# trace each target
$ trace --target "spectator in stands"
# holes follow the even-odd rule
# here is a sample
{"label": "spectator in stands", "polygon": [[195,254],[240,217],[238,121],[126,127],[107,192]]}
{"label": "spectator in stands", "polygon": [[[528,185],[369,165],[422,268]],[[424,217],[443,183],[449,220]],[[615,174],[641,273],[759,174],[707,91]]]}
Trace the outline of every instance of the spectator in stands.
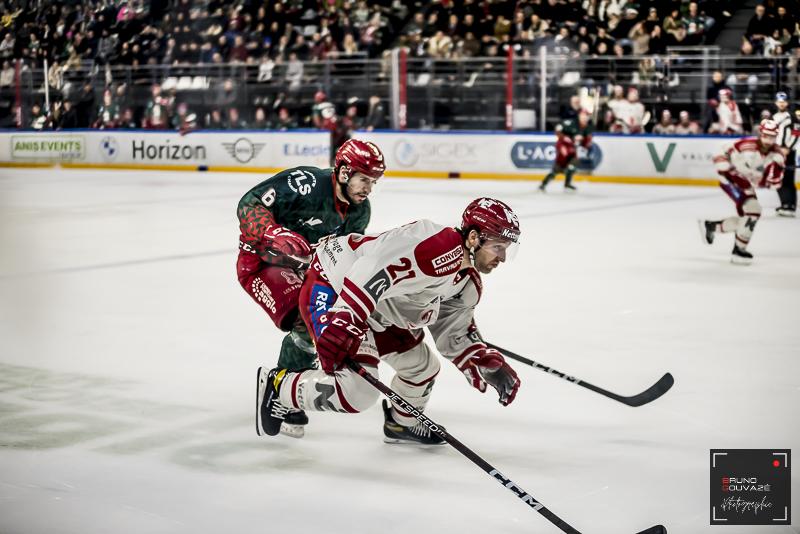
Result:
{"label": "spectator in stands", "polygon": [[196,119],[196,114],[190,112],[187,102],[181,102],[176,106],[174,115],[171,118],[171,125],[172,129],[178,131],[183,134],[184,134],[197,128]]}
{"label": "spectator in stands", "polygon": [[[532,41],[536,41],[547,36],[550,26],[546,20],[542,20],[535,12],[530,17],[530,23],[528,29],[528,40]],[[605,33],[605,28],[601,27],[602,32]]]}
{"label": "spectator in stands", "polygon": [[325,92],[320,90],[315,93],[314,98],[315,103],[312,109],[312,123],[316,128],[330,131],[334,129],[334,124],[337,119],[336,107],[333,103],[329,101]]}
{"label": "spectator in stands", "polygon": [[347,33],[344,37],[342,45],[342,50],[338,57],[346,58],[345,59],[358,53],[359,50],[358,45],[351,33]]}
{"label": "spectator in stands", "polygon": [[348,100],[348,105],[346,109],[344,117],[342,119],[342,129],[344,130],[344,134],[348,138],[352,137],[353,132],[361,128],[361,120],[358,114],[358,99],[354,97]]}
{"label": "spectator in stands", "polygon": [[221,130],[225,129],[225,124],[224,124],[221,110],[217,108],[213,108],[209,113],[206,118],[205,125],[205,129],[210,130]]}
{"label": "spectator in stands", "polygon": [[777,8],[777,14],[773,20],[773,26],[775,30],[777,30],[780,36],[781,43],[785,46],[789,45],[793,35],[797,32],[797,22],[794,16],[788,12],[786,5],[779,5]]}
{"label": "spectator in stands", "polygon": [[227,116],[225,124],[225,129],[246,129],[247,125],[246,121],[242,118],[237,107],[231,107],[227,109]]}
{"label": "spectator in stands", "polygon": [[290,52],[285,75],[285,80],[288,85],[288,90],[291,92],[295,92],[300,90],[303,78],[304,70],[304,65],[298,58],[296,52]]}
{"label": "spectator in stands", "polygon": [[365,121],[365,129],[368,131],[372,131],[376,129],[383,129],[387,127],[386,113],[380,98],[378,95],[372,95],[369,100],[369,105]]}
{"label": "spectator in stands", "polygon": [[238,92],[233,80],[230,78],[226,78],[218,88],[215,100],[215,106],[219,109],[226,109],[238,104]]}
{"label": "spectator in stands", "polygon": [[661,118],[659,122],[653,127],[652,132],[654,134],[664,135],[671,134],[675,134],[675,125],[673,124],[671,112],[667,109],[664,109],[661,114]]}
{"label": "spectator in stands", "polygon": [[75,108],[70,100],[67,99],[63,101],[58,101],[55,103],[56,129],[73,129],[79,127],[78,116]]}
{"label": "spectator in stands", "polygon": [[708,133],[716,133],[730,135],[741,135],[743,132],[743,119],[737,104],[732,97],[732,93],[730,89],[722,89],[719,93],[719,104],[717,108],[717,121],[710,126]]}
{"label": "spectator in stands", "polygon": [[570,119],[577,120],[579,112],[581,111],[581,102],[580,97],[578,94],[570,96],[568,105],[563,107],[560,116],[562,122]]}
{"label": "spectator in stands", "polygon": [[44,111],[39,103],[35,103],[32,105],[28,123],[28,127],[35,130],[41,130],[48,129],[50,125],[50,119]]}
{"label": "spectator in stands", "polygon": [[120,123],[117,127],[123,129],[134,129],[138,128],[138,124],[136,122],[132,108],[124,108],[121,118]]}
{"label": "spectator in stands", "polygon": [[430,57],[437,58],[444,58],[449,57],[453,48],[453,44],[452,40],[449,36],[445,35],[443,31],[438,31],[429,39],[428,44],[427,52]]}
{"label": "spectator in stands", "polygon": [[151,89],[151,97],[147,103],[142,123],[142,127],[146,129],[164,129],[168,128],[169,120],[168,112],[164,97],[162,95],[162,87],[158,84],[154,84]]}
{"label": "spectator in stands", "polygon": [[8,60],[12,58],[14,54],[14,50],[16,41],[14,37],[11,32],[7,32],[3,38],[0,42],[0,59]]}
{"label": "spectator in stands", "polygon": [[705,35],[713,23],[714,20],[700,13],[697,2],[690,2],[688,5],[688,11],[685,17],[685,21],[687,28],[687,45],[698,45],[703,43]]}
{"label": "spectator in stands", "polygon": [[11,87],[14,81],[15,73],[15,69],[11,65],[10,61],[6,60],[3,63],[2,70],[0,70],[0,88],[7,87]]}
{"label": "spectator in stands", "polygon": [[297,128],[297,124],[296,120],[292,117],[288,110],[285,106],[281,106],[278,110],[278,114],[277,118],[273,124],[271,129],[281,131],[292,130]]}
{"label": "spectator in stands", "polygon": [[113,91],[108,87],[103,93],[103,98],[95,116],[97,117],[93,125],[94,128],[103,129],[112,129],[117,127],[121,119],[121,112],[119,106],[113,101]]}
{"label": "spectator in stands", "polygon": [[92,83],[87,81],[83,86],[81,92],[78,97],[75,108],[77,116],[78,128],[87,128],[91,126],[93,121],[95,109],[95,100],[94,89]]}
{"label": "spectator in stands", "polygon": [[615,85],[613,88],[613,92],[611,97],[606,104],[607,108],[605,122],[609,127],[609,131],[616,132],[621,132],[621,126],[616,124],[616,118],[623,113],[623,109],[627,104],[624,92],[624,88],[620,85]]}
{"label": "spectator in stands", "polygon": [[749,22],[745,33],[745,37],[753,47],[756,53],[763,51],[764,40],[773,32],[773,23],[766,13],[766,9],[764,5],[760,4],[755,7],[754,13]]}
{"label": "spectator in stands", "polygon": [[275,63],[269,55],[266,54],[262,56],[258,71],[257,81],[264,83],[270,83],[272,80]]}
{"label": "spectator in stands", "polygon": [[717,70],[712,72],[711,82],[707,88],[706,99],[710,105],[715,106],[719,103],[719,92],[723,89],[731,89],[725,79],[724,72]]}
{"label": "spectator in stands", "polygon": [[[646,111],[643,104],[639,100],[639,91],[634,87],[630,87],[627,94],[627,98],[623,100],[618,99],[613,102],[609,102],[609,107],[613,113],[613,118],[609,124],[611,124],[610,131],[621,133],[641,133],[644,121]],[[615,86],[615,97],[617,93]]]}
{"label": "spectator in stands", "polygon": [[265,109],[260,106],[255,109],[254,118],[250,127],[255,130],[265,130],[269,129],[270,125],[267,119]]}
{"label": "spectator in stands", "polygon": [[670,44],[674,45],[679,44],[685,39],[686,24],[679,9],[674,8],[664,20],[662,26],[664,31],[671,40]]}
{"label": "spectator in stands", "polygon": [[695,135],[700,133],[700,128],[697,122],[691,120],[688,111],[682,110],[679,114],[679,122],[675,126],[675,134],[682,135]]}

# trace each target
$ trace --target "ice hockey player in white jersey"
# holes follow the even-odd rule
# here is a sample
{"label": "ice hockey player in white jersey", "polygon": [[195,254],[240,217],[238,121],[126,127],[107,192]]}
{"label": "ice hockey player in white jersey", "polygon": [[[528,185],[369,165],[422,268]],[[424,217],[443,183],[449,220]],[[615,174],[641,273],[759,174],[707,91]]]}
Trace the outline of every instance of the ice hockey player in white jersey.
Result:
{"label": "ice hockey player in white jersey", "polygon": [[772,120],[766,119],[759,124],[759,137],[745,137],[735,142],[713,159],[720,177],[720,186],[736,205],[737,215],[721,220],[700,220],[701,233],[706,243],[712,244],[716,232],[726,233],[735,232],[735,240],[731,261],[738,264],[747,264],[752,261],[753,255],[746,250],[756,225],[762,213],[762,209],[755,192],[755,187],[767,187],[776,188],[781,185],[784,169],[784,156],[776,141],[779,126]]}
{"label": "ice hockey player in white jersey", "polygon": [[[520,235],[518,218],[507,204],[490,198],[478,198],[463,211],[461,228],[442,226],[424,219],[375,235],[351,235],[327,239],[319,245],[300,292],[300,312],[314,340],[321,367],[293,373],[281,368],[258,370],[257,397],[257,434],[276,435],[286,412],[291,409],[353,413],[364,411],[376,403],[379,392],[343,363],[349,358],[360,364],[375,377],[381,360],[397,371],[390,387],[421,411],[425,408],[441,365],[423,338],[427,326],[440,353],[458,367],[472,386],[484,393],[490,384],[498,393],[500,403],[507,406],[514,400],[521,380],[499,352],[490,348],[482,341],[472,317],[482,293],[481,274],[490,273],[511,256]],[[390,443],[440,444],[444,442],[410,414],[384,402],[384,437]]]}

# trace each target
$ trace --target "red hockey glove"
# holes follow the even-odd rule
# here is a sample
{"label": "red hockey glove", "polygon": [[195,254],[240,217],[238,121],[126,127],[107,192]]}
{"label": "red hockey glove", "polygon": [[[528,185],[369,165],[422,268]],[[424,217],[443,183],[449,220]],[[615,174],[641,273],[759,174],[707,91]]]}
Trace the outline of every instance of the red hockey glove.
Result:
{"label": "red hockey glove", "polygon": [[752,183],[746,178],[735,172],[731,170],[726,171],[719,171],[719,174],[723,176],[731,183],[742,189],[747,189],[752,187]]}
{"label": "red hockey glove", "polygon": [[311,248],[306,240],[300,235],[277,224],[270,224],[266,228],[262,238],[262,244],[267,248],[282,254],[299,258],[308,258],[312,253]]}
{"label": "red hockey glove", "polygon": [[514,400],[520,385],[520,381],[515,371],[508,365],[500,352],[494,349],[483,346],[464,353],[453,361],[462,372],[473,387],[485,393],[487,383],[497,390],[500,403],[506,406]]}
{"label": "red hockey glove", "polygon": [[366,325],[357,318],[354,313],[349,310],[339,310],[335,312],[328,311],[322,320],[328,325],[324,327],[316,344],[316,348],[322,369],[328,374],[332,374],[342,367],[343,360],[356,354],[366,331]]}
{"label": "red hockey glove", "polygon": [[767,187],[773,188],[777,188],[781,186],[783,178],[783,174],[784,170],[781,166],[776,163],[770,163],[765,169],[764,173],[764,177]]}

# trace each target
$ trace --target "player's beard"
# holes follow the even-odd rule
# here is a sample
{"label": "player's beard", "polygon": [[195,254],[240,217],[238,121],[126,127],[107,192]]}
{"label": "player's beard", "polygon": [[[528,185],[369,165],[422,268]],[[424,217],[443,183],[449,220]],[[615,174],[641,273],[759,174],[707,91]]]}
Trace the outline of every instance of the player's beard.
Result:
{"label": "player's beard", "polygon": [[343,195],[347,201],[351,204],[358,205],[364,202],[368,197],[368,193],[362,193],[362,195],[356,194],[351,196],[349,189],[349,184],[344,184],[343,188],[342,186]]}

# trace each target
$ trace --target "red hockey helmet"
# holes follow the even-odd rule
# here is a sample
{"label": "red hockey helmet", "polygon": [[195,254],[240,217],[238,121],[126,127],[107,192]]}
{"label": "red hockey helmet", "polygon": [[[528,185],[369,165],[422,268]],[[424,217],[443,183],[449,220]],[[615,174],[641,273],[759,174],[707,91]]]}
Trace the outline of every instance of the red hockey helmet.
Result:
{"label": "red hockey helmet", "polygon": [[473,200],[467,207],[462,216],[462,231],[466,232],[473,228],[478,231],[482,239],[498,239],[517,243],[520,235],[520,229],[518,217],[508,205],[498,200],[486,197]]}
{"label": "red hockey helmet", "polygon": [[760,122],[759,127],[759,132],[761,136],[772,137],[777,137],[779,128],[777,123],[773,120],[769,119],[765,119]]}
{"label": "red hockey helmet", "polygon": [[353,139],[348,139],[337,151],[335,157],[335,169],[337,173],[342,165],[345,165],[354,171],[361,173],[371,178],[376,179],[380,178],[386,170],[383,152],[372,142]]}

